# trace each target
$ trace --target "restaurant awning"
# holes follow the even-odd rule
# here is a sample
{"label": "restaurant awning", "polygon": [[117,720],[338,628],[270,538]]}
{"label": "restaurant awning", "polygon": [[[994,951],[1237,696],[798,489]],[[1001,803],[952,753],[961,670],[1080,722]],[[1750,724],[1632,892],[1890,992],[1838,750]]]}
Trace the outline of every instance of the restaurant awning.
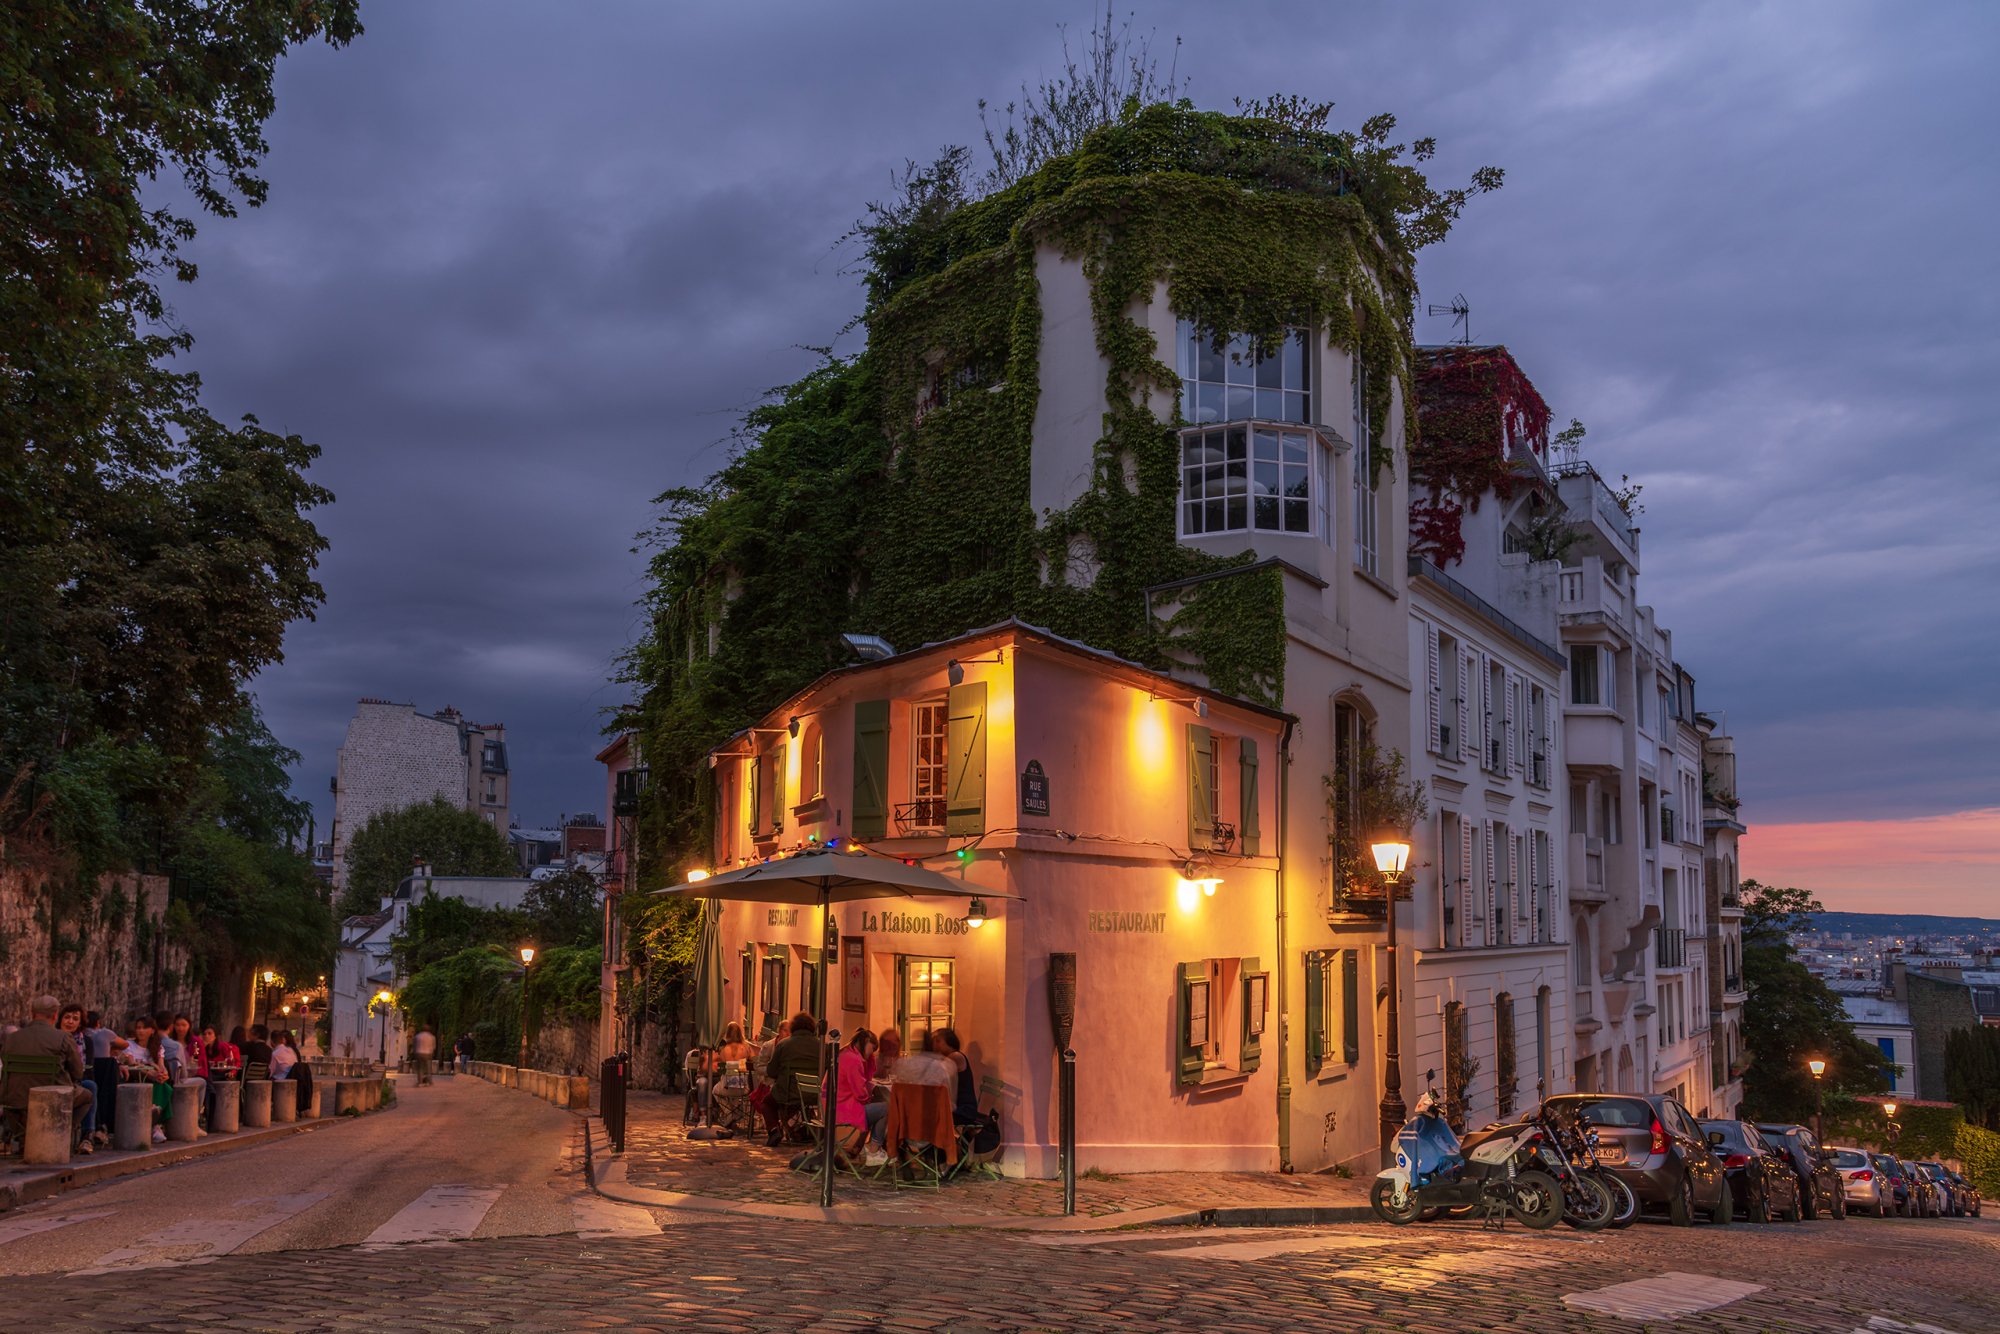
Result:
{"label": "restaurant awning", "polygon": [[974,897],[1019,900],[1022,896],[1002,889],[974,884],[889,857],[862,852],[822,849],[779,858],[650,892],[657,895],[699,899],[712,898],[761,903],[814,905],[884,898]]}

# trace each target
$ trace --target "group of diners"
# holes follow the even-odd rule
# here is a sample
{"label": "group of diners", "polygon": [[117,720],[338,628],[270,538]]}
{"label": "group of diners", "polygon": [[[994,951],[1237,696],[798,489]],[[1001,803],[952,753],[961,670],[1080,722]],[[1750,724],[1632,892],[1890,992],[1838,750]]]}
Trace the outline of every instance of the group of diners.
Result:
{"label": "group of diners", "polygon": [[[890,1161],[888,1142],[898,1087],[909,1089],[902,1123],[894,1126],[899,1143],[941,1144],[961,1127],[984,1122],[977,1104],[978,1082],[959,1034],[950,1027],[916,1031],[906,1052],[898,1029],[887,1026],[878,1033],[861,1027],[846,1039],[822,1096],[830,1110],[835,1151],[872,1168]],[[760,1118],[768,1146],[810,1141],[803,1114],[812,1101],[806,1089],[821,1076],[822,1025],[806,1012],[794,1014],[782,1035],[768,1028],[757,1045],[747,1041],[740,1023],[728,1023],[720,1046],[692,1051],[686,1064],[691,1083],[690,1123],[698,1124],[706,1114],[719,1126],[739,1127]]]}
{"label": "group of diners", "polygon": [[117,1115],[117,1087],[125,1083],[151,1085],[149,1139],[163,1142],[174,1087],[194,1084],[204,1089],[197,1133],[205,1136],[212,1121],[217,1084],[246,1078],[279,1081],[303,1110],[312,1097],[311,1070],[290,1030],[270,1031],[265,1025],[235,1026],[225,1040],[214,1025],[196,1026],[187,1014],[164,1011],[134,1017],[123,1034],[102,1023],[100,1014],[44,994],[33,999],[25,1022],[0,1029],[0,1149],[17,1149],[30,1089],[57,1084],[73,1089],[74,1153],[88,1154],[112,1141]]}

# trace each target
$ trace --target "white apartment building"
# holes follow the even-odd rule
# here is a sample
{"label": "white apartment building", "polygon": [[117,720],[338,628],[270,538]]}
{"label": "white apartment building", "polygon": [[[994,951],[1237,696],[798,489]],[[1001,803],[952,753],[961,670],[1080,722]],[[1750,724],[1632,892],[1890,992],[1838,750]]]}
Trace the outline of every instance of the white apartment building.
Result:
{"label": "white apartment building", "polygon": [[1568,810],[1562,775],[1562,690],[1565,666],[1557,620],[1558,563],[1531,561],[1523,536],[1534,515],[1551,503],[1539,439],[1514,445],[1511,458],[1530,482],[1506,500],[1490,492],[1460,517],[1465,554],[1445,569],[1418,555],[1410,557],[1410,655],[1420,701],[1413,710],[1410,775],[1427,791],[1430,811],[1413,838],[1414,999],[1404,1018],[1404,1083],[1412,1098],[1434,1069],[1441,1094],[1474,1127],[1520,1114],[1546,1096],[1572,1089],[1570,918],[1566,893]]}
{"label": "white apartment building", "polygon": [[410,704],[369,698],[360,700],[338,753],[332,786],[334,819],[330,851],[335,894],[346,889],[346,848],[355,831],[373,815],[440,797],[476,813],[504,834],[509,827],[509,769],[504,724],[469,723],[454,707],[423,715]]}
{"label": "white apartment building", "polygon": [[1576,1049],[1576,1086],[1583,1090],[1645,1090],[1675,1094],[1697,1115],[1712,1110],[1706,908],[1702,874],[1703,833],[1692,817],[1701,808],[1702,738],[1694,723],[1693,680],[1674,662],[1671,636],[1637,600],[1639,532],[1622,505],[1588,463],[1558,467],[1560,495],[1580,534],[1558,579],[1562,641],[1569,658],[1564,724],[1569,816],[1571,904],[1577,974],[1572,1028]]}
{"label": "white apartment building", "polygon": [[1747,998],[1743,967],[1738,838],[1747,831],[1740,821],[1734,737],[1718,732],[1714,718],[1697,713],[1697,725],[1703,736],[1704,762],[1702,796],[1705,896],[1708,907],[1711,1070],[1712,1106],[1717,1117],[1733,1117],[1741,1107],[1743,1074],[1749,1057],[1742,1035],[1743,1006]]}

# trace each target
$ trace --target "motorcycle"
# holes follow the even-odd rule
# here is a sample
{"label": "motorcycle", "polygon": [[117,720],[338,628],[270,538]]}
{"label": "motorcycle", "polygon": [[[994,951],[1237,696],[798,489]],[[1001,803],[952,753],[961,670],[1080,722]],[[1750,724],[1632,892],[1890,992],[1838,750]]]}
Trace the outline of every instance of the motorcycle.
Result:
{"label": "motorcycle", "polygon": [[1541,1163],[1560,1183],[1564,1196],[1563,1222],[1580,1231],[1598,1231],[1636,1216],[1637,1202],[1626,1185],[1600,1166],[1596,1156],[1597,1133],[1585,1127],[1568,1126],[1538,1106],[1525,1123],[1543,1131],[1534,1147]]}
{"label": "motorcycle", "polygon": [[1540,1155],[1544,1129],[1533,1124],[1488,1127],[1463,1146],[1444,1117],[1442,1102],[1432,1087],[1419,1097],[1414,1114],[1395,1137],[1395,1165],[1381,1172],[1370,1191],[1370,1207],[1381,1220],[1400,1226],[1450,1210],[1479,1213],[1493,1226],[1502,1226],[1509,1215],[1534,1230],[1552,1227],[1564,1216],[1564,1187]]}
{"label": "motorcycle", "polygon": [[1591,1231],[1602,1227],[1621,1228],[1629,1226],[1638,1218],[1638,1200],[1628,1183],[1614,1171],[1603,1165],[1597,1154],[1599,1135],[1584,1116],[1566,1120],[1539,1107],[1535,1115],[1579,1175],[1593,1181],[1608,1194],[1611,1211],[1604,1221],[1594,1225],[1567,1218],[1574,1225]]}

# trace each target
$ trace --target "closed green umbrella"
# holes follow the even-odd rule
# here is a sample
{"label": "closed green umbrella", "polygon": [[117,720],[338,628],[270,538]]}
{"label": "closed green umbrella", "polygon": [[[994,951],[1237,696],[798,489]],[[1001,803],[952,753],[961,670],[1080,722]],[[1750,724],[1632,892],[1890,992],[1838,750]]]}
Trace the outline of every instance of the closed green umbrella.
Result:
{"label": "closed green umbrella", "polygon": [[[725,1008],[723,963],[721,941],[720,904],[715,898],[704,900],[702,921],[694,964],[693,992],[694,1034],[697,1046],[712,1051],[720,1046],[723,1034]],[[715,1071],[710,1071],[703,1125],[690,1132],[690,1138],[711,1139],[719,1137],[712,1124]]]}

